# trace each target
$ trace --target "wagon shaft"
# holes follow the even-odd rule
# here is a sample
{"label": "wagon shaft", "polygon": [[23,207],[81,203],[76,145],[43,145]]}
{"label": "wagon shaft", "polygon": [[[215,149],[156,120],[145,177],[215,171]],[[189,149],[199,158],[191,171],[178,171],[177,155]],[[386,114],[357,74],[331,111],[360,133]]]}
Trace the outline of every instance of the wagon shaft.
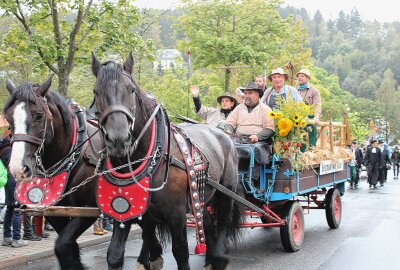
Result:
{"label": "wagon shaft", "polygon": [[30,216],[53,216],[76,217],[99,217],[101,213],[99,209],[95,207],[68,207],[56,206],[44,207],[46,208],[35,206],[28,205],[24,205],[19,209],[16,210]]}

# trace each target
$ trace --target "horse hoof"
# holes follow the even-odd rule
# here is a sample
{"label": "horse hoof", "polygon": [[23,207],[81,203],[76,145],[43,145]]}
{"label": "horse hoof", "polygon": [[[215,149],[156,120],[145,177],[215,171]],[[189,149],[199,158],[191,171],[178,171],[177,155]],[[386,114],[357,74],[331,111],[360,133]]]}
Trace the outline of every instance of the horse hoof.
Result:
{"label": "horse hoof", "polygon": [[143,264],[142,264],[138,262],[137,261],[134,269],[135,270],[146,270]]}
{"label": "horse hoof", "polygon": [[150,269],[153,270],[161,270],[163,267],[163,259],[162,257],[158,257],[157,259],[151,262],[150,263]]}

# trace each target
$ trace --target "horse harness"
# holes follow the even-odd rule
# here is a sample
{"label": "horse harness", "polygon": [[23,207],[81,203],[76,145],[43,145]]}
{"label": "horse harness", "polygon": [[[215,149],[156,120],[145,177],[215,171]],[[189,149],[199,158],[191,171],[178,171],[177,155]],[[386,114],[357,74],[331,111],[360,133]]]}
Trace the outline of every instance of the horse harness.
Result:
{"label": "horse harness", "polygon": [[[64,192],[71,174],[73,172],[78,168],[84,154],[83,146],[88,140],[85,115],[83,110],[78,104],[71,100],[69,102],[69,106],[73,116],[72,145],[67,155],[49,169],[45,170],[42,165],[40,155],[43,151],[43,147],[46,133],[43,137],[40,143],[39,143],[31,138],[39,139],[29,135],[21,136],[23,134],[13,134],[13,142],[18,141],[24,141],[35,145],[39,145],[39,149],[35,152],[36,162],[39,167],[39,176],[35,177],[29,182],[18,182],[16,188],[15,195],[17,200],[22,204],[30,204],[46,206],[54,205],[58,202],[60,197]],[[46,105],[44,110],[49,117],[51,113],[48,109],[46,98],[44,98]]]}

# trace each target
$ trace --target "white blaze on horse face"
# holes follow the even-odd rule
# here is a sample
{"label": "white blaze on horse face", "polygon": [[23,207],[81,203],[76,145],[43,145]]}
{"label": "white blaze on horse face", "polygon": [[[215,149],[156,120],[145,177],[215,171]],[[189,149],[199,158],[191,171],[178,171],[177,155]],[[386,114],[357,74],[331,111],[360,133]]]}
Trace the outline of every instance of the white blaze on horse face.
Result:
{"label": "white blaze on horse face", "polygon": [[[23,159],[25,155],[25,147],[26,143],[21,141],[13,142],[12,149],[12,154],[10,160],[9,167],[11,174],[17,176],[21,174],[23,170]],[[23,101],[15,107],[13,116],[14,124],[14,134],[27,134],[27,127],[26,125],[27,113],[25,109],[26,105]]]}

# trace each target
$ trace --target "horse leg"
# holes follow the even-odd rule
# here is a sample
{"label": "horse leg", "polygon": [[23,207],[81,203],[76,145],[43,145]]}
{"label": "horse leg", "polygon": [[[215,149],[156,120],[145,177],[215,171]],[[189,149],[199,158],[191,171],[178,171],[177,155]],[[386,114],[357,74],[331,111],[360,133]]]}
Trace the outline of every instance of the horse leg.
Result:
{"label": "horse leg", "polygon": [[228,250],[228,237],[232,224],[233,203],[233,199],[230,198],[218,192],[216,193],[217,221],[217,233],[215,245],[211,252],[212,252],[211,257],[212,262],[211,262],[213,270],[221,270],[226,269],[229,263]]}
{"label": "horse leg", "polygon": [[168,220],[168,227],[169,225],[172,241],[172,252],[176,261],[178,266],[178,270],[190,270],[189,261],[189,256],[187,236],[186,221],[186,216],[185,211],[176,211],[174,215],[170,216]]}
{"label": "horse leg", "polygon": [[[76,241],[78,237],[90,227],[94,222],[96,218],[91,218],[75,217],[77,218],[72,218],[60,232],[55,244],[55,253],[57,257],[60,264],[62,270],[74,270],[85,269],[81,262],[80,257],[79,247]],[[58,230],[58,225],[59,224],[55,223],[56,230]]]}
{"label": "horse leg", "polygon": [[206,208],[203,211],[203,218],[204,230],[206,242],[206,249],[205,264],[203,269],[211,269],[211,265],[213,260],[212,255],[214,253],[216,238],[216,230],[215,226],[214,217],[208,212]]}
{"label": "horse leg", "polygon": [[159,270],[163,268],[163,258],[161,257],[162,253],[162,247],[157,237],[155,232],[156,226],[152,221],[146,220],[141,227],[142,227],[142,236],[143,242],[141,251],[139,256],[137,262],[135,269],[142,269]]}
{"label": "horse leg", "polygon": [[108,246],[107,256],[108,270],[121,270],[123,266],[124,262],[124,258],[125,248],[128,236],[132,225],[132,221],[124,222],[125,227],[121,228],[114,221],[113,233],[109,247]]}
{"label": "horse leg", "polygon": [[46,219],[55,230],[58,233],[56,234],[60,234],[60,233],[63,229],[68,223],[70,220],[70,218],[64,217],[60,217],[46,216]]}

